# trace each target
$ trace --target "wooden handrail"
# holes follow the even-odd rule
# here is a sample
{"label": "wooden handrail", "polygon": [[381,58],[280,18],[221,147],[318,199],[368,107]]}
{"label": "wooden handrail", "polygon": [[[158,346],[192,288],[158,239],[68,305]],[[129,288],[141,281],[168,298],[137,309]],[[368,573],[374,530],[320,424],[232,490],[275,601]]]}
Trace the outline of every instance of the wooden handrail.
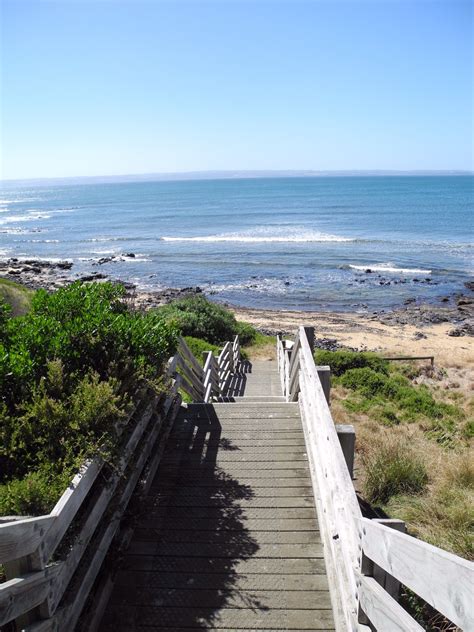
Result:
{"label": "wooden handrail", "polygon": [[[367,619],[375,630],[417,631],[422,629],[416,622],[397,602],[396,598],[381,585],[381,578],[392,578],[386,585],[393,586],[397,581],[408,587],[463,630],[474,630],[474,612],[472,608],[472,595],[474,591],[474,564],[457,556],[407,535],[376,521],[362,518],[358,502],[314,359],[312,351],[314,330],[300,326],[292,346],[277,336],[277,360],[285,400],[299,402],[321,534],[325,547],[325,557],[337,631],[369,630],[365,624]],[[327,379],[327,367],[318,367],[324,370]],[[433,359],[429,356],[415,359]]]}
{"label": "wooden handrail", "polygon": [[[0,585],[0,626],[15,620],[17,627],[28,630],[73,630],[88,597],[91,588],[101,568],[101,564],[139,480],[144,480],[149,472],[156,471],[159,442],[173,422],[181,399],[177,392],[177,381],[173,380],[165,401],[151,393],[145,393],[142,403],[129,419],[127,426],[130,430],[121,449],[118,461],[107,480],[98,475],[104,464],[99,457],[87,463],[75,477],[50,514],[0,524],[0,561],[4,566],[7,580]],[[96,535],[103,531],[104,535],[98,548]],[[64,601],[70,594],[74,595],[72,602]],[[90,563],[83,565],[83,561],[90,558]],[[122,490],[117,498],[117,489]]]}

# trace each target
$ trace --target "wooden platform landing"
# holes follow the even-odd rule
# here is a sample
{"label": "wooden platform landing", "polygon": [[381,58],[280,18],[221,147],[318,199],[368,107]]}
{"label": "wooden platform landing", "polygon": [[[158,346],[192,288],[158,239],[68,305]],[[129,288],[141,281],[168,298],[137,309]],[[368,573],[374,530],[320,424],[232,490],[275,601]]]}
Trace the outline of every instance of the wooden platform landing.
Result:
{"label": "wooden platform landing", "polygon": [[263,362],[248,368],[243,387],[237,385],[234,403],[194,404],[183,410],[176,421],[164,459],[158,471],[115,586],[100,629],[105,631],[196,630],[333,630],[334,626],[322,549],[317,523],[298,405],[282,403],[275,363]]}

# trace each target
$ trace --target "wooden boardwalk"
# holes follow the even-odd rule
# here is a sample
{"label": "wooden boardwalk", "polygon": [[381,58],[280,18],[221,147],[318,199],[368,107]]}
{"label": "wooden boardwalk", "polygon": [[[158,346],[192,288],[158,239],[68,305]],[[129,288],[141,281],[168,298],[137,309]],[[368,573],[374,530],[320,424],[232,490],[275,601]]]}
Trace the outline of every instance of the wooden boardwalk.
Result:
{"label": "wooden boardwalk", "polygon": [[177,418],[166,451],[151,488],[99,629],[104,631],[175,630],[334,630],[334,624],[322,548],[315,511],[304,438],[298,405],[285,403],[281,391],[279,374],[275,362],[256,362],[233,384],[232,402],[188,405]]}

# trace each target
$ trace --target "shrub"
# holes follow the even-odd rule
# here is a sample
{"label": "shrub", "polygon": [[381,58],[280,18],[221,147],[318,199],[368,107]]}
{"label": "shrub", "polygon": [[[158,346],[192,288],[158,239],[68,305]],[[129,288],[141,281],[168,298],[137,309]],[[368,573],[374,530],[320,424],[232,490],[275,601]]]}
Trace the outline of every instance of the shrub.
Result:
{"label": "shrub", "polygon": [[250,345],[256,342],[259,337],[260,339],[259,333],[254,327],[247,323],[238,320],[235,332],[239,336],[240,344],[243,345]]}
{"label": "shrub", "polygon": [[122,382],[131,377],[147,377],[159,373],[164,360],[173,353],[176,342],[176,330],[155,313],[140,314],[129,312],[121,299],[124,293],[123,287],[106,283],[85,285],[77,282],[51,295],[40,289],[33,299],[31,312],[25,316],[8,320],[0,351],[0,390],[3,400],[11,410],[20,402],[30,397],[34,387],[45,374],[48,361],[58,358],[63,364],[66,383],[70,385],[78,378],[93,369],[103,380],[114,378]]}
{"label": "shrub", "polygon": [[237,321],[232,313],[223,306],[211,302],[202,296],[192,296],[174,301],[167,305],[160,307],[156,311],[166,322],[175,324],[183,336],[189,336],[201,339],[215,345],[220,345],[231,340],[238,334],[242,345],[251,344],[256,338],[258,332],[249,324]]}
{"label": "shrub", "polygon": [[188,346],[198,361],[203,365],[203,352],[211,351],[215,354],[219,353],[220,347],[212,344],[204,340],[190,336],[186,336],[185,340]]}
{"label": "shrub", "polygon": [[234,316],[222,306],[212,303],[201,296],[192,296],[175,301],[158,309],[157,313],[169,323],[175,324],[184,336],[192,336],[196,338],[200,338],[217,345],[232,339],[237,327],[237,322]]}
{"label": "shrub", "polygon": [[127,414],[130,402],[144,380],[156,387],[161,378],[163,363],[176,350],[177,330],[156,313],[142,314],[131,312],[123,301],[124,288],[109,283],[85,285],[77,282],[50,295],[40,289],[33,298],[31,310],[26,316],[4,319],[0,346],[0,508],[7,513],[44,511],[64,488],[64,481],[83,460],[98,453],[108,458],[115,448],[117,423]]}
{"label": "shrub", "polygon": [[50,470],[45,466],[39,470],[31,472],[21,479],[14,479],[7,483],[0,486],[0,515],[41,515],[49,512],[65,489],[72,475],[72,469],[65,469],[60,475],[56,471]]}
{"label": "shrub", "polygon": [[342,375],[347,371],[351,369],[367,367],[377,372],[388,374],[389,363],[374,353],[364,352],[356,352],[340,350],[336,351],[316,350],[314,356],[317,365],[329,365],[331,369],[331,373],[337,377]]}
{"label": "shrub", "polygon": [[357,390],[367,397],[372,397],[382,393],[386,384],[386,376],[368,367],[364,367],[362,368],[355,368],[347,370],[342,376],[340,380],[341,384],[345,387],[353,390]]}
{"label": "shrub", "polygon": [[364,457],[365,475],[364,489],[366,497],[370,502],[386,503],[394,496],[405,494],[418,494],[424,490],[428,481],[427,471],[423,462],[410,449],[409,445],[396,440],[382,442],[372,451]]}

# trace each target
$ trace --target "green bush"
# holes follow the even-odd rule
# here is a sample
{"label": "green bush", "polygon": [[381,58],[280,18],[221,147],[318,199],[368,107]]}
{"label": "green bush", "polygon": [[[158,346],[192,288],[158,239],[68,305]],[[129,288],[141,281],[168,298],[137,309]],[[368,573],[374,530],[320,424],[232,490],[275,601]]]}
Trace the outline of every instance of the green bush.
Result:
{"label": "green bush", "polygon": [[364,367],[362,368],[355,368],[347,370],[340,379],[340,383],[345,387],[353,390],[357,390],[367,397],[372,397],[379,394],[383,394],[387,379],[385,375],[381,373],[379,373],[368,367]]}
{"label": "green bush", "polygon": [[190,336],[203,339],[217,345],[232,339],[237,326],[237,322],[234,316],[222,306],[212,303],[201,296],[193,296],[178,300],[157,309],[156,312],[169,323],[175,324],[184,336]]}
{"label": "green bush", "polygon": [[356,352],[341,350],[336,351],[316,350],[314,356],[317,365],[330,365],[332,375],[338,377],[342,375],[347,371],[351,369],[367,367],[377,372],[388,374],[389,363],[376,354],[367,352]]}
{"label": "green bush", "polygon": [[9,319],[6,325],[3,340],[0,346],[0,390],[4,402],[12,410],[17,403],[29,398],[33,388],[45,374],[46,367],[49,360],[58,359],[63,363],[66,383],[74,382],[79,377],[92,369],[103,379],[115,378],[122,382],[133,376],[147,377],[160,371],[163,361],[173,353],[176,342],[176,330],[155,313],[140,314],[130,312],[122,300],[124,287],[108,283],[87,285],[77,282],[50,295],[42,289],[34,295],[31,312],[22,317]]}
{"label": "green bush", "polygon": [[238,334],[242,345],[251,344],[257,336],[256,330],[249,324],[237,321],[232,313],[223,306],[213,303],[202,296],[191,296],[174,301],[167,305],[160,307],[156,311],[166,322],[176,324],[182,335],[201,339],[215,345],[219,345],[232,340]]}
{"label": "green bush", "polygon": [[237,325],[235,331],[237,335],[239,335],[240,344],[244,346],[254,344],[257,340],[257,339],[261,338],[261,334],[251,325],[247,323],[241,321],[237,321]]}
{"label": "green bush", "polygon": [[364,458],[365,474],[364,490],[366,498],[370,501],[385,504],[394,496],[405,494],[418,494],[424,490],[428,481],[427,472],[425,466],[414,453],[410,450],[409,446],[396,441],[389,442],[379,445],[378,450],[372,452],[370,457]]}
{"label": "green bush", "polygon": [[61,473],[44,467],[28,474],[23,479],[14,479],[7,483],[0,485],[0,515],[39,515],[49,513],[67,486],[73,474],[73,469],[65,469]]}
{"label": "green bush", "polygon": [[398,424],[402,421],[411,422],[423,419],[430,421],[429,431],[434,438],[441,443],[451,443],[458,435],[467,434],[467,427],[463,429],[458,422],[464,418],[463,411],[454,405],[436,401],[427,387],[423,385],[415,386],[402,374],[393,371],[389,374],[378,372],[368,367],[349,369],[338,378],[341,385],[355,392],[356,398],[348,398],[344,404],[348,410],[355,412],[367,412],[374,408],[375,415],[383,424],[388,425]]}
{"label": "green bush", "polygon": [[0,506],[5,513],[43,511],[64,487],[64,481],[85,458],[99,453],[108,458],[115,448],[117,422],[127,414],[129,403],[145,380],[154,387],[160,382],[164,361],[176,350],[177,330],[156,313],[141,314],[130,311],[123,299],[124,288],[110,283],[85,285],[77,282],[50,295],[41,289],[34,295],[30,312],[24,316],[4,319],[0,347]]}
{"label": "green bush", "polygon": [[215,354],[219,353],[221,348],[206,341],[201,339],[190,336],[186,336],[185,339],[186,343],[198,361],[203,365],[203,352],[210,351]]}

